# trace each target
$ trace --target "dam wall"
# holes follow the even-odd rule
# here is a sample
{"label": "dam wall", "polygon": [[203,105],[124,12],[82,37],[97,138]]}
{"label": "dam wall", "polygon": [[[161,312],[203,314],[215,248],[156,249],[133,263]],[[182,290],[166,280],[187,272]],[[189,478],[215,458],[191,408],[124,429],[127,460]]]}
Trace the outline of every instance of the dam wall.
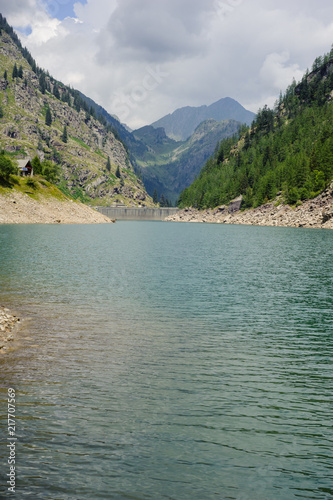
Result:
{"label": "dam wall", "polygon": [[176,214],[180,210],[177,208],[159,208],[137,207],[95,207],[99,212],[111,219],[122,220],[143,220],[162,221],[168,216]]}

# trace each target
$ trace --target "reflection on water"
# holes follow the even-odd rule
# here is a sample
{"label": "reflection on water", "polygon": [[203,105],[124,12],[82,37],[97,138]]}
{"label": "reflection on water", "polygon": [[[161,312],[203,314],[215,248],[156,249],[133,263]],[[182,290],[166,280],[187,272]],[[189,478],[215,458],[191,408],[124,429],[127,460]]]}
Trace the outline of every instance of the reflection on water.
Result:
{"label": "reflection on water", "polygon": [[[46,499],[136,498],[271,500],[287,500],[295,498],[328,499],[333,495],[330,477],[332,470],[332,361],[333,233],[329,231],[191,224],[123,222],[108,226],[0,226],[0,301],[29,317],[20,334],[21,348],[1,358],[1,398],[4,405],[8,384],[17,388],[18,438],[18,496]],[[1,474],[1,486],[4,490],[6,466]],[[6,437],[6,422],[1,420],[1,429]],[[2,464],[6,464],[2,447]]]}

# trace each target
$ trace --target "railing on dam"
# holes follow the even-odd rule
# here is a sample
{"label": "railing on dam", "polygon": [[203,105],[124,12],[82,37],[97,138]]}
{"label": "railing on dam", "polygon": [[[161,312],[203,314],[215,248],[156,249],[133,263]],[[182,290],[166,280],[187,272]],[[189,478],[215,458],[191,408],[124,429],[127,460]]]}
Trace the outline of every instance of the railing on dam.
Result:
{"label": "railing on dam", "polygon": [[137,207],[95,207],[99,212],[111,219],[126,220],[150,220],[161,221],[165,219],[165,218],[178,212],[179,208],[159,208]]}

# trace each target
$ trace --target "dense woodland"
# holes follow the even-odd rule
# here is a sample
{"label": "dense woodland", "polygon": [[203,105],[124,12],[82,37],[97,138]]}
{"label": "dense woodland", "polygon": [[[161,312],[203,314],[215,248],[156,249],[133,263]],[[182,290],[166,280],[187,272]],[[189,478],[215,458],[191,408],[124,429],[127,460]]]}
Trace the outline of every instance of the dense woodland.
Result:
{"label": "dense woodland", "polygon": [[315,60],[311,73],[307,72],[298,84],[294,81],[280,97],[273,110],[266,106],[260,110],[250,128],[244,126],[236,136],[222,141],[217,145],[215,153],[207,162],[194,182],[181,193],[178,203],[180,207],[192,206],[199,209],[210,208],[229,203],[235,196],[243,195],[243,208],[258,206],[274,198],[281,191],[287,204],[295,204],[306,199],[312,198],[321,192],[333,177],[333,104],[332,100],[333,80],[333,47],[331,52]]}

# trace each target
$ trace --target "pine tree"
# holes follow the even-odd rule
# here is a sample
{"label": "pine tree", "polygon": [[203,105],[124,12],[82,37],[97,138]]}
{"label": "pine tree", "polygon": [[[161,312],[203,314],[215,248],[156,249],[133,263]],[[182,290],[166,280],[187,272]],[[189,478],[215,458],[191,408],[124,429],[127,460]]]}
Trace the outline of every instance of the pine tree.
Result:
{"label": "pine tree", "polygon": [[43,73],[42,72],[39,78],[39,88],[42,94],[45,94],[46,87],[45,74]]}
{"label": "pine tree", "polygon": [[8,80],[7,70],[5,70],[4,73],[4,79],[7,80]]}
{"label": "pine tree", "polygon": [[165,198],[163,192],[160,197],[160,207],[164,207],[166,206],[165,203]]}
{"label": "pine tree", "polygon": [[17,173],[17,169],[9,158],[7,157],[1,152],[0,155],[0,178],[2,178],[6,180],[8,180],[10,175],[12,174],[16,174]]}
{"label": "pine tree", "polygon": [[45,123],[48,127],[49,126],[52,124],[52,117],[51,112],[49,107],[47,107],[46,112],[45,119]]}
{"label": "pine tree", "polygon": [[34,174],[38,175],[42,175],[42,166],[39,157],[36,155],[32,160],[31,162],[33,169]]}
{"label": "pine tree", "polygon": [[12,77],[13,79],[18,77],[18,71],[16,63],[15,62],[12,73]]}
{"label": "pine tree", "polygon": [[60,99],[60,95],[58,87],[56,84],[54,84],[53,89],[53,93],[54,97],[57,97],[55,98]]}
{"label": "pine tree", "polygon": [[115,173],[115,174],[117,178],[120,178],[121,176],[119,167],[118,165]]}
{"label": "pine tree", "polygon": [[18,77],[22,79],[23,77],[23,69],[21,64],[18,70]]}
{"label": "pine tree", "polygon": [[67,127],[68,126],[64,125],[63,134],[62,132],[61,140],[65,143],[69,142],[68,141]]}
{"label": "pine tree", "polygon": [[158,203],[158,195],[157,190],[155,187],[153,194],[153,203],[156,204]]}
{"label": "pine tree", "polygon": [[108,155],[107,161],[106,168],[109,173],[111,171],[111,167],[110,158]]}

